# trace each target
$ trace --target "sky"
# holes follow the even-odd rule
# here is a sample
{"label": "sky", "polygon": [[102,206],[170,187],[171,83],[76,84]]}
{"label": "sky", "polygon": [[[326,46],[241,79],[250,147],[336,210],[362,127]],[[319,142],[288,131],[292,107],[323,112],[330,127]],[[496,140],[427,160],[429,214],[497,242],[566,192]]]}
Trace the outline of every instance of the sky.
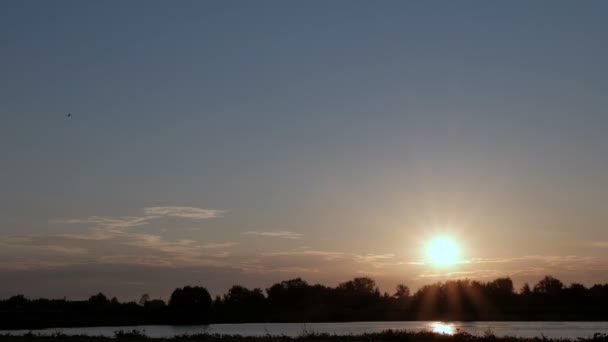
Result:
{"label": "sky", "polygon": [[[608,43],[607,2],[603,1],[219,1],[5,1],[0,2],[0,299],[20,293],[30,297],[85,298],[100,291],[123,300],[137,300],[141,294],[167,299],[173,289],[186,285],[203,285],[216,296],[235,284],[265,288],[279,281],[297,277],[331,286],[361,276],[373,277],[383,291],[392,292],[399,282],[413,288],[448,279],[467,278],[485,281],[508,275],[519,286],[550,274],[568,283],[607,283],[608,259]],[[458,247],[457,263],[446,265],[428,263],[427,245],[441,237],[451,239]]]}

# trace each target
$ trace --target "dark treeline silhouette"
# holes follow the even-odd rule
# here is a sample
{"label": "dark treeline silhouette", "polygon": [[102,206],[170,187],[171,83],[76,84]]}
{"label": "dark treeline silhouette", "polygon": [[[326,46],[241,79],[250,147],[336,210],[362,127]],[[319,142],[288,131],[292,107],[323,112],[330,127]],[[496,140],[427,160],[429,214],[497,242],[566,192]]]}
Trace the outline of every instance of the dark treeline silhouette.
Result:
{"label": "dark treeline silhouette", "polygon": [[30,300],[21,295],[0,301],[0,329],[32,328],[70,326],[229,323],[246,322],[311,322],[346,321],[415,320],[608,320],[608,284],[586,287],[580,284],[565,285],[559,280],[547,275],[532,287],[526,284],[517,292],[510,278],[500,278],[487,283],[469,280],[455,280],[426,285],[412,295],[407,285],[399,284],[394,293],[381,293],[373,280],[369,278],[357,278],[340,284],[334,288],[318,284],[312,285],[299,278],[281,282],[273,285],[264,291],[236,285],[230,288],[226,294],[213,299],[204,287],[188,286],[174,290],[168,302],[151,298],[145,293],[138,302],[121,303],[115,298],[110,299],[100,292],[85,301],[75,301],[40,299]]}

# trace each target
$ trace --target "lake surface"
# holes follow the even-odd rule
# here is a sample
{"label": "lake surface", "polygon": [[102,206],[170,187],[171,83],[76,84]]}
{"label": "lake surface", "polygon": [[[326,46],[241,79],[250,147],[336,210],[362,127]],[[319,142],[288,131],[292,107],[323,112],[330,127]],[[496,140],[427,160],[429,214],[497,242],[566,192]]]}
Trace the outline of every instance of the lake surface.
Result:
{"label": "lake surface", "polygon": [[113,336],[115,331],[136,329],[143,332],[150,337],[172,337],[177,335],[202,333],[235,334],[246,336],[277,335],[285,335],[295,337],[307,332],[325,333],[342,335],[380,332],[389,329],[414,331],[427,330],[441,333],[452,334],[460,330],[475,335],[483,335],[487,330],[499,336],[540,337],[541,334],[549,338],[567,338],[590,337],[595,333],[608,333],[608,322],[451,322],[409,321],[407,322],[360,322],[338,323],[269,323],[235,324],[223,324],[180,326],[162,325],[106,327],[59,328],[36,330],[0,330],[0,334],[7,334],[20,335],[31,331],[38,334],[47,335],[59,332],[69,335]]}

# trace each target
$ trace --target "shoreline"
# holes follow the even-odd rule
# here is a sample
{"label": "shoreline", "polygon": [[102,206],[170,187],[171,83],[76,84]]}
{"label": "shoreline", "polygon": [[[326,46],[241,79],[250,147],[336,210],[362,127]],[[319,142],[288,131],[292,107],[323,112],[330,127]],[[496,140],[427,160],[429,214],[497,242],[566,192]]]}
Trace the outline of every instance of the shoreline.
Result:
{"label": "shoreline", "polygon": [[181,323],[161,322],[146,324],[119,324],[67,325],[37,325],[5,327],[0,328],[0,335],[6,334],[5,332],[18,330],[21,331],[41,331],[55,329],[72,329],[95,328],[117,328],[118,331],[121,328],[133,328],[145,330],[145,327],[170,326],[177,327],[205,326],[222,325],[248,325],[283,324],[287,325],[298,324],[304,326],[308,324],[332,324],[355,323],[390,323],[423,322],[432,323],[436,322],[443,323],[503,323],[532,323],[536,322],[549,323],[583,323],[608,322],[608,319],[529,319],[531,320],[519,319],[485,320],[464,320],[432,319],[430,320],[372,320],[350,321],[321,321],[301,322],[297,321],[261,322],[222,322],[200,323]]}
{"label": "shoreline", "polygon": [[353,342],[390,341],[435,342],[570,342],[608,342],[608,335],[603,333],[595,333],[592,337],[584,338],[548,338],[543,335],[539,337],[496,336],[490,329],[482,335],[474,335],[461,331],[451,334],[445,334],[427,331],[388,330],[375,333],[353,334],[340,335],[336,334],[317,333],[304,330],[301,335],[294,337],[283,335],[247,336],[241,335],[213,334],[206,334],[179,335],[172,337],[150,337],[140,330],[116,330],[113,337],[82,335],[69,335],[58,333],[47,335],[36,334],[32,332],[22,335],[0,334],[0,342],[27,342],[32,341],[47,342],[74,342],[78,341],[89,342],[122,341],[153,341],[157,342],[170,341],[235,341],[268,342],[291,341],[349,341]]}

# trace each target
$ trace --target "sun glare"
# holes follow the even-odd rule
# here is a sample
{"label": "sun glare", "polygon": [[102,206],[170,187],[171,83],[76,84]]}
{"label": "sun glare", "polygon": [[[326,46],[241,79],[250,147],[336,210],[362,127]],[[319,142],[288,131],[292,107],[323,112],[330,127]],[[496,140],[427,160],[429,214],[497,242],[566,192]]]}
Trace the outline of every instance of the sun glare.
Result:
{"label": "sun glare", "polygon": [[435,322],[431,323],[431,331],[441,334],[452,335],[455,333],[455,329],[453,324],[447,323],[438,322]]}
{"label": "sun glare", "polygon": [[444,265],[453,264],[456,260],[458,253],[458,249],[456,245],[452,240],[445,238],[438,238],[433,240],[428,247],[427,253],[431,263],[440,265]]}

